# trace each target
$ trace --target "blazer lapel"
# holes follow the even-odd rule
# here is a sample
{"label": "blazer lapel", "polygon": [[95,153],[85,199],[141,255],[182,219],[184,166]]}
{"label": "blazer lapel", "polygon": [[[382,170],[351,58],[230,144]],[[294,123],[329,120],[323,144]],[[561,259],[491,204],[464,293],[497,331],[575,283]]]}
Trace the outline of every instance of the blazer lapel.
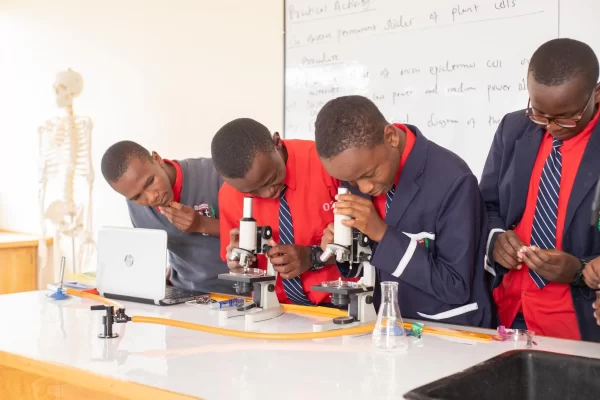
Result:
{"label": "blazer lapel", "polygon": [[[564,228],[566,233],[579,207],[586,196],[592,189],[597,182],[600,174],[600,124],[597,124],[590,138],[579,166],[571,193],[568,204]],[[591,209],[583,211],[591,214]]]}
{"label": "blazer lapel", "polygon": [[428,141],[416,127],[408,125],[406,126],[417,136],[413,147],[402,170],[398,184],[395,190],[394,196],[385,220],[388,225],[395,227],[402,218],[411,203],[413,199],[420,189],[416,179],[423,173],[427,155]]}
{"label": "blazer lapel", "polygon": [[509,214],[506,222],[509,224],[516,224],[520,220],[525,209],[531,176],[543,136],[543,129],[536,125],[532,124],[522,137],[516,141],[515,146],[514,160],[512,172],[507,170],[511,185],[510,195],[512,199],[511,203],[516,205],[515,209],[509,210]]}

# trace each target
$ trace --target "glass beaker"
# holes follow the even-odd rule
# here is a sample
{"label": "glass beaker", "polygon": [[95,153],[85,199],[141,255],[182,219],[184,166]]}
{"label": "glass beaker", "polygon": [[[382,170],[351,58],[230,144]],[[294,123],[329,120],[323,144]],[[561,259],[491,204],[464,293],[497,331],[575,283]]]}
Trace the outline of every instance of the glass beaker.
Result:
{"label": "glass beaker", "polygon": [[398,282],[385,281],[387,282],[381,282],[382,299],[375,327],[373,333],[373,344],[376,349],[387,351],[405,351],[408,347],[408,340],[407,340],[403,322],[400,312],[398,301]]}

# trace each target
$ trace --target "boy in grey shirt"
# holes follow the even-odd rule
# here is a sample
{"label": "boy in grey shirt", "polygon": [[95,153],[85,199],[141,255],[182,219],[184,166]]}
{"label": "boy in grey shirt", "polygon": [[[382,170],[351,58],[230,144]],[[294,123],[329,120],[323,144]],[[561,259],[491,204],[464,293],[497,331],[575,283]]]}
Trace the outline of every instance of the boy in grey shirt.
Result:
{"label": "boy in grey shirt", "polygon": [[186,159],[179,161],[164,160],[155,152],[150,153],[143,147],[133,141],[121,141],[108,148],[101,161],[102,174],[111,187],[126,198],[133,227],[165,230],[168,235],[168,243],[170,274],[169,281],[176,287],[190,290],[234,294],[230,283],[217,279],[218,274],[228,272],[227,265],[220,259],[218,193],[223,181],[214,168],[211,158]]}

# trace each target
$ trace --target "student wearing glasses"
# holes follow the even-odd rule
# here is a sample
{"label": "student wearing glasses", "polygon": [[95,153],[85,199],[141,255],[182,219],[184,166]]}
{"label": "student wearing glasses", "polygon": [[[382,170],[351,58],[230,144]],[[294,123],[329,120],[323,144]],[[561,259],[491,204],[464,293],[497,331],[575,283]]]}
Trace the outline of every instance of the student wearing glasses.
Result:
{"label": "student wearing glasses", "polygon": [[532,56],[527,77],[529,97],[527,109],[506,115],[497,130],[486,163],[480,184],[488,213],[488,233],[486,259],[486,269],[495,276],[493,295],[497,308],[499,323],[507,327],[530,329],[541,335],[572,339],[600,341],[600,328],[596,323],[592,308],[596,289],[586,285],[586,276],[593,272],[587,262],[600,255],[600,234],[589,222],[595,186],[600,172],[600,128],[598,124],[600,95],[598,58],[587,44],[569,39],[556,39],[543,44]]}

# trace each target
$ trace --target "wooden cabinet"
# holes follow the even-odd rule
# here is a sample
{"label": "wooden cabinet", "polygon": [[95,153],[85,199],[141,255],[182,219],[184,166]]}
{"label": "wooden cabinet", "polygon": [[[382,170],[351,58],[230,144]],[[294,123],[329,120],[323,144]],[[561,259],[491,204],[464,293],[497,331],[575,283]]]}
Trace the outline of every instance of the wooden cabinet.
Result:
{"label": "wooden cabinet", "polygon": [[35,236],[9,232],[0,232],[0,294],[6,294],[18,292],[37,290],[37,251],[38,241]]}

